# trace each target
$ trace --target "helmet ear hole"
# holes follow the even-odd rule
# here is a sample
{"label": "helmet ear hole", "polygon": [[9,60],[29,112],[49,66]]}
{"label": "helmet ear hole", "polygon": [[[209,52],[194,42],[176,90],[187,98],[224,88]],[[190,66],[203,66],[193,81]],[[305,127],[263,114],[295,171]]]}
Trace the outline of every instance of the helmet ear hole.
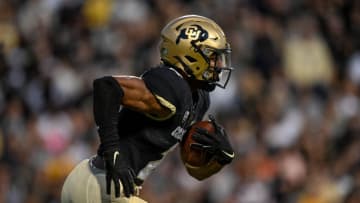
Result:
{"label": "helmet ear hole", "polygon": [[160,54],[162,55],[160,56],[166,56],[168,53],[168,49],[166,48],[161,48]]}

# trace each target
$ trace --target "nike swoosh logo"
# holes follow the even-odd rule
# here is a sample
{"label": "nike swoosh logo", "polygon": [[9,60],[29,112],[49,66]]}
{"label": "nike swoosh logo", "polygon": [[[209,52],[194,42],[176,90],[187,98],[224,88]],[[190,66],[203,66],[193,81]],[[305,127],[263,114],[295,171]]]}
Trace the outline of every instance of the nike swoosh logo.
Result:
{"label": "nike swoosh logo", "polygon": [[223,150],[222,152],[227,156],[231,158],[234,158],[235,155],[233,151],[232,154],[228,153],[227,152]]}
{"label": "nike swoosh logo", "polygon": [[115,165],[116,160],[117,156],[119,156],[120,155],[118,151],[116,151],[113,156],[113,164]]}

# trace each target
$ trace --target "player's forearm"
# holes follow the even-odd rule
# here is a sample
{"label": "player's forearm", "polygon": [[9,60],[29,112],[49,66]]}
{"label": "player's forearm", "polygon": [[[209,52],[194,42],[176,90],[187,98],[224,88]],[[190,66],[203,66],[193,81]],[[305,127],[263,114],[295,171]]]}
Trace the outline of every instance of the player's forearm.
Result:
{"label": "player's forearm", "polygon": [[121,87],[113,77],[108,76],[94,80],[93,85],[93,110],[95,122],[97,126],[100,137],[101,144],[106,148],[110,148],[115,147],[118,143],[119,139],[118,138],[117,126],[118,122],[118,113],[120,106],[121,100],[124,94],[124,93]]}

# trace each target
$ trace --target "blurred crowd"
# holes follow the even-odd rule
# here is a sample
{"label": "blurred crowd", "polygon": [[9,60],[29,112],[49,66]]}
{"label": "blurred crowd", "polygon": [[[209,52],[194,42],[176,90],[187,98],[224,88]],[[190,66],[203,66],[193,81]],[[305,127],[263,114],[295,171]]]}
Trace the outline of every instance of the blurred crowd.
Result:
{"label": "blurred crowd", "polygon": [[360,203],[360,1],[350,0],[167,0],[0,0],[0,203],[59,203],[60,190],[65,177],[76,163],[96,153],[99,140],[95,131],[92,113],[92,80],[97,77],[112,74],[124,74],[139,75],[142,71],[159,63],[158,45],[161,28],[171,19],[186,14],[198,14],[212,18],[223,28],[232,46],[232,62],[235,70],[227,90],[217,89],[211,94],[212,106],[208,113],[214,114],[225,127],[236,151],[236,160],[216,175],[202,182],[192,179],[185,171],[180,161],[178,151],[173,152],[146,181],[141,192],[141,197],[153,203]]}

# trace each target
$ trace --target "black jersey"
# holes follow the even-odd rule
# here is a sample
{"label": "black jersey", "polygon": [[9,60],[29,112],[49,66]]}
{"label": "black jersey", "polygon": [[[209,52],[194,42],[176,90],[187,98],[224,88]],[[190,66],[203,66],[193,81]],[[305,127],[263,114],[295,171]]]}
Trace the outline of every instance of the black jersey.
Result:
{"label": "black jersey", "polygon": [[[170,109],[172,113],[169,118],[158,118],[151,115],[146,115],[127,108],[122,108],[119,112],[118,130],[120,139],[120,152],[128,155],[129,164],[140,179],[144,180],[148,175],[160,162],[166,153],[172,150],[182,138],[188,128],[193,122],[201,120],[209,107],[209,93],[203,90],[199,90],[192,92],[189,85],[175,69],[165,66],[160,66],[148,70],[141,76],[147,87],[154,95],[160,103]],[[101,145],[99,150],[101,153]]]}

